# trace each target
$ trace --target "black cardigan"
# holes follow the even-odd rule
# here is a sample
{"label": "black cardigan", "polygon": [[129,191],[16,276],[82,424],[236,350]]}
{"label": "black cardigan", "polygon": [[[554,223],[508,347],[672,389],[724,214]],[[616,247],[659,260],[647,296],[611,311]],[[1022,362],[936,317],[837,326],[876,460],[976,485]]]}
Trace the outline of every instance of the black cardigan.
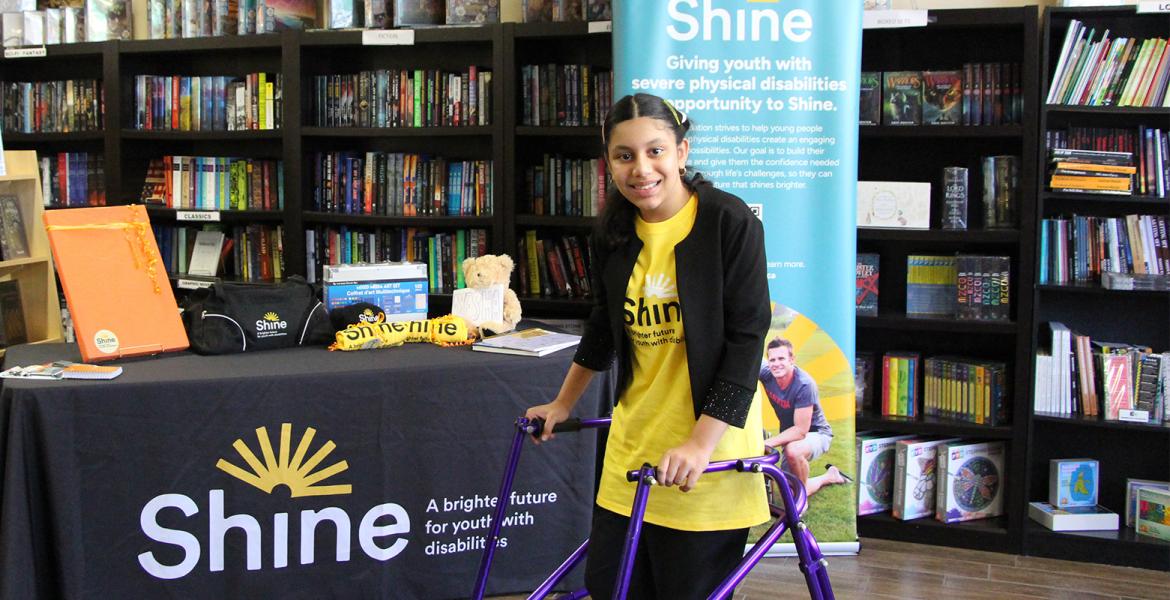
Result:
{"label": "black cardigan", "polygon": [[[744,426],[755,390],[763,346],[770,322],[770,310],[762,223],[739,198],[719,190],[697,176],[692,185],[699,196],[695,224],[686,238],[675,247],[678,288],[685,330],[686,348],[695,418],[705,413],[738,428]],[[602,232],[595,233],[591,241],[594,254],[593,274],[595,302],[573,361],[596,372],[608,368],[616,354],[619,366],[619,397],[630,379],[630,349],[623,322],[623,303],[628,282],[643,244],[634,234],[625,246],[609,249]]]}

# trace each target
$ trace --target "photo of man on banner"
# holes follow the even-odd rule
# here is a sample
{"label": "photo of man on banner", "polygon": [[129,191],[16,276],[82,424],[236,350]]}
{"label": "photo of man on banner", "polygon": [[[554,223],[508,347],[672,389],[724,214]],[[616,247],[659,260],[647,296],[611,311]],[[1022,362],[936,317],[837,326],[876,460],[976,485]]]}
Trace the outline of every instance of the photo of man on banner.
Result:
{"label": "photo of man on banner", "polygon": [[824,474],[809,478],[809,462],[827,453],[833,441],[833,431],[820,404],[817,385],[811,376],[796,366],[793,343],[781,337],[774,337],[766,346],[767,361],[760,371],[759,379],[780,424],[780,432],[765,439],[765,445],[783,452],[783,467],[801,479],[810,497],[826,485],[843,484],[847,481],[836,466],[830,466]]}

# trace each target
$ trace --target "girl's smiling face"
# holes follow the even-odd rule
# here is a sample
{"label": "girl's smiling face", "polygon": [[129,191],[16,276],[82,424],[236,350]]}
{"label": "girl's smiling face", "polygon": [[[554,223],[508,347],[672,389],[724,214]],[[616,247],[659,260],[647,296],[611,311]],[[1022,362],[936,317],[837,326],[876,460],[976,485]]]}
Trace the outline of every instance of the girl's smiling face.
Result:
{"label": "girl's smiling face", "polygon": [[613,128],[607,146],[607,161],[614,184],[618,191],[638,209],[642,219],[648,222],[661,222],[676,214],[691,196],[680,175],[680,167],[684,166],[689,152],[689,141],[676,142],[672,129],[661,120],[649,117],[638,117],[620,123]]}

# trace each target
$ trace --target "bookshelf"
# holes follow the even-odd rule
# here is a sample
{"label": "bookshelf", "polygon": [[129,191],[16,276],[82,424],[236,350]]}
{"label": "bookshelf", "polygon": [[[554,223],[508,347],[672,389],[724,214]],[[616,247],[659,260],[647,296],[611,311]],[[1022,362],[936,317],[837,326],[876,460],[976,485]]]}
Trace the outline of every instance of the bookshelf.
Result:
{"label": "bookshelf", "polygon": [[[42,188],[35,153],[28,151],[9,151],[3,152],[7,175],[0,176],[0,203],[5,219],[9,218],[11,207],[6,202],[15,196],[23,228],[18,234],[22,236],[27,256],[14,257],[0,256],[0,297],[4,298],[0,315],[3,319],[22,318],[26,341],[32,343],[62,341],[62,332],[56,280],[49,243],[42,221]],[[19,312],[14,307],[14,302],[7,296],[10,284],[5,282],[15,282],[19,295]],[[0,333],[8,328],[0,323]],[[5,350],[0,346],[0,358]]]}
{"label": "bookshelf", "polygon": [[[511,141],[505,150],[504,161],[509,167],[505,180],[505,196],[513,201],[504,233],[504,251],[515,257],[519,256],[518,245],[523,242],[526,230],[536,231],[538,236],[554,238],[566,235],[576,235],[585,240],[597,217],[566,214],[535,214],[530,205],[526,169],[539,165],[545,155],[559,155],[573,159],[602,158],[604,151],[600,139],[600,120],[594,125],[561,126],[551,125],[525,125],[524,120],[522,68],[526,65],[588,65],[594,73],[612,72],[612,35],[608,32],[591,33],[588,22],[566,23],[523,23],[507,24],[511,46],[506,72],[507,97],[505,123]],[[582,298],[539,296],[530,294],[520,296],[526,314],[563,318],[583,317],[589,312],[590,300]]]}
{"label": "bookshelf", "polygon": [[[1025,524],[1023,482],[1030,404],[1025,395],[1030,375],[1031,303],[1030,290],[1033,282],[1035,167],[1038,79],[1038,33],[1035,8],[931,10],[925,28],[868,29],[863,32],[862,71],[917,71],[961,69],[964,64],[1018,63],[1022,102],[1018,122],[987,125],[860,126],[858,180],[931,182],[931,221],[929,230],[857,229],[857,252],[880,254],[878,316],[857,316],[857,351],[873,353],[876,359],[874,382],[881,381],[881,355],[891,351],[913,351],[923,356],[955,355],[1000,361],[1007,365],[1010,424],[993,427],[922,415],[915,417],[881,416],[878,406],[857,416],[857,428],[925,436],[945,436],[1007,443],[1005,514],[997,518],[946,525],[932,519],[896,520],[887,513],[858,517],[858,531],[861,536],[1007,552],[1018,552]],[[972,254],[1010,257],[1010,318],[1007,322],[907,317],[907,256],[919,254],[930,255]],[[986,228],[983,223],[981,156],[1012,155],[1020,157],[1018,225],[1008,228]],[[941,230],[943,167],[967,167],[969,184],[967,231]]]}
{"label": "bookshelf", "polygon": [[[91,152],[105,155],[104,183],[109,204],[138,202],[151,160],[171,155],[239,158],[282,162],[283,173],[268,178],[273,187],[283,187],[284,204],[261,210],[179,210],[151,204],[148,209],[153,224],[170,228],[197,228],[209,223],[231,232],[260,227],[283,252],[283,275],[308,275],[305,231],[321,228],[367,231],[413,228],[444,232],[474,228],[484,230],[488,252],[503,252],[504,221],[511,205],[504,193],[505,168],[504,147],[513,143],[511,132],[504,129],[504,77],[510,25],[415,30],[410,45],[363,45],[362,31],[290,31],[259,35],[159,40],[114,41],[48,46],[44,57],[0,59],[5,81],[46,81],[77,78],[101,79],[105,103],[104,128],[74,133],[21,133],[6,131],[3,139],[9,148],[35,150],[41,155],[59,152]],[[314,154],[334,152],[414,153],[456,159],[492,161],[494,188],[491,213],[472,216],[380,216],[316,211],[312,203]],[[470,64],[497,74],[490,86],[490,116],[486,125],[455,127],[326,127],[314,121],[314,77],[380,69],[466,70]],[[281,121],[275,129],[232,131],[183,131],[136,129],[136,77],[145,75],[241,77],[260,72],[282,76]],[[432,305],[439,309],[450,304],[449,294],[432,294]],[[240,272],[233,270],[229,269],[222,279],[240,280]]]}
{"label": "bookshelf", "polygon": [[[1090,457],[1100,461],[1099,503],[1121,515],[1124,511],[1126,477],[1166,480],[1170,474],[1170,427],[1103,420],[1098,416],[1039,414],[1030,416],[1024,502],[1047,499],[1049,459]],[[1158,351],[1170,350],[1170,293],[1147,291],[1130,292],[1105,289],[1096,282],[1056,285],[1041,282],[1034,290],[1033,354],[1046,345],[1045,323],[1058,320],[1074,331],[1096,339],[1147,345]],[[1162,108],[1045,104],[1040,108],[1037,165],[1035,220],[1071,214],[1115,217],[1130,214],[1170,216],[1168,199],[1148,195],[1106,196],[1048,191],[1043,175],[1048,164],[1044,132],[1072,127],[1134,128],[1143,125],[1165,129],[1170,121],[1170,109]],[[1101,532],[1054,532],[1026,519],[1021,550],[1027,554],[1057,558],[1109,563],[1170,571],[1170,542],[1137,535],[1132,528]],[[1170,29],[1170,13],[1138,14],[1133,7],[1050,8],[1044,14],[1040,98],[1043,103],[1054,77],[1066,32],[1074,19],[1096,29],[1098,40],[1102,29],[1109,29],[1111,37],[1164,38]]]}

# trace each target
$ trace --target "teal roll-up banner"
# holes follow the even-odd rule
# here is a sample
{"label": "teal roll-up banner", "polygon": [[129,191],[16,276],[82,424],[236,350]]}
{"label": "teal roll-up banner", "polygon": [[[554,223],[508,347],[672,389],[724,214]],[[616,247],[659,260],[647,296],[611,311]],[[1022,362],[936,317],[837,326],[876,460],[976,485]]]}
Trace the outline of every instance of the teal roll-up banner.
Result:
{"label": "teal roll-up banner", "polygon": [[[856,542],[854,488],[838,472],[854,477],[854,450],[855,241],[858,121],[862,2],[853,0],[615,0],[613,15],[615,98],[641,91],[665,97],[692,118],[690,166],[749,204],[764,222],[773,318],[769,339],[780,337],[790,341],[797,366],[816,380],[824,425],[819,427],[814,415],[813,429],[832,436],[810,464],[807,486],[812,493],[808,521],[821,542]],[[769,392],[769,370],[761,369],[767,400],[763,413],[770,436],[793,425],[785,422],[784,399]]]}

